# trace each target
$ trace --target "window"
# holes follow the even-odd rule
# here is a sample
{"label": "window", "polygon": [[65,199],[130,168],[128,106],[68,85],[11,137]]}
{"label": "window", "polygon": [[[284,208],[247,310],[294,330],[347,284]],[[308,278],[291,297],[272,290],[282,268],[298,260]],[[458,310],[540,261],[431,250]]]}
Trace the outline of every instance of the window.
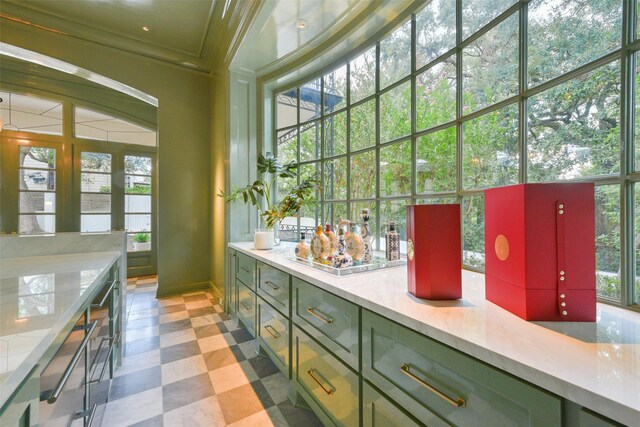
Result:
{"label": "window", "polygon": [[125,228],[127,232],[127,245],[128,251],[147,251],[151,249],[152,235],[151,217],[152,211],[151,185],[152,161],[151,157],[126,155],[124,158],[125,166]]}
{"label": "window", "polygon": [[[634,3],[617,0],[498,0],[463,0],[459,2],[434,0],[423,6],[416,3],[414,16],[390,29],[387,35],[322,76],[313,76],[313,85],[320,84],[324,109],[313,108],[314,116],[287,121],[284,97],[276,97],[276,151],[281,158],[297,161],[301,171],[320,163],[323,189],[310,221],[337,223],[337,217],[358,221],[363,207],[372,210],[376,249],[382,249],[388,221],[397,221],[402,237],[407,203],[461,203],[464,266],[484,270],[484,189],[526,182],[590,181],[595,183],[597,287],[599,297],[629,305],[640,302],[640,142],[640,96],[633,78],[624,80],[623,68],[629,63],[636,67],[634,79],[640,77],[640,40],[624,41],[622,28],[633,28]],[[635,122],[635,135],[623,131],[625,123]],[[301,96],[308,84],[285,92]],[[635,217],[635,229],[621,220]],[[636,274],[624,280],[621,272],[633,270]],[[527,27],[519,28],[525,16]]]}
{"label": "window", "polygon": [[111,230],[112,226],[111,216],[112,206],[112,154],[82,151],[80,155],[80,190],[81,212],[81,222],[80,231],[85,232],[101,232]]}
{"label": "window", "polygon": [[56,232],[56,149],[33,146],[19,146],[19,164],[18,169],[19,181],[19,234],[33,234],[52,233]]}
{"label": "window", "polygon": [[131,122],[108,115],[83,108],[75,107],[74,112],[75,136],[79,138],[83,138],[113,142],[133,144],[149,146],[156,146],[156,132]]}
{"label": "window", "polygon": [[37,97],[18,94],[4,91],[0,91],[0,114],[3,124],[3,129],[41,134],[62,135],[62,102]]}

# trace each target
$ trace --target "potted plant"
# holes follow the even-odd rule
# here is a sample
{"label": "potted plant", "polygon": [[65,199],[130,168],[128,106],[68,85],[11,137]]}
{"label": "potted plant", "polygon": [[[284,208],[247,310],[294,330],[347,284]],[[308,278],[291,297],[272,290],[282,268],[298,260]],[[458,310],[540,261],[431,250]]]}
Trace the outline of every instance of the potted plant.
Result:
{"label": "potted plant", "polygon": [[282,199],[278,204],[272,200],[272,193],[276,179],[293,179],[297,177],[296,167],[293,162],[283,164],[269,152],[264,155],[260,154],[258,158],[257,168],[262,178],[244,187],[234,189],[230,194],[226,194],[222,191],[217,195],[224,198],[227,203],[234,202],[241,199],[245,203],[249,203],[256,207],[265,228],[256,230],[254,236],[254,245],[256,249],[271,249],[275,245],[274,226],[286,217],[297,215],[303,205],[308,204],[313,192],[320,186],[316,179],[305,179],[298,185],[292,188]]}
{"label": "potted plant", "polygon": [[133,237],[133,241],[134,241],[133,245],[135,251],[146,251],[151,250],[150,233],[146,232],[136,233]]}

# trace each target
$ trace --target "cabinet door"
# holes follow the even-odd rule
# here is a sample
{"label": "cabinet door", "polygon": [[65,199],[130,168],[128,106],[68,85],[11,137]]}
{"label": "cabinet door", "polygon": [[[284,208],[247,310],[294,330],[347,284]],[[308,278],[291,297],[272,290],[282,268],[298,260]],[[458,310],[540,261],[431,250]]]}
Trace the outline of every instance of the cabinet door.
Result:
{"label": "cabinet door", "polygon": [[228,269],[227,280],[225,284],[225,303],[224,307],[226,312],[233,316],[234,316],[237,310],[236,293],[236,266],[237,258],[236,251],[232,250],[228,250]]}
{"label": "cabinet door", "polygon": [[254,292],[247,287],[241,282],[237,281],[238,293],[238,316],[251,335],[256,336],[255,331],[256,297]]}
{"label": "cabinet door", "polygon": [[[365,381],[363,383],[363,427],[393,427],[397,426],[410,427],[419,427],[423,425],[406,414],[393,402],[381,394]],[[447,426],[444,422],[437,423],[429,421],[429,426],[438,426],[442,425]]]}
{"label": "cabinet door", "polygon": [[294,363],[293,374],[296,385],[308,398],[308,402],[314,409],[319,410],[335,424],[350,427],[359,425],[359,378],[349,367],[328,352],[312,338],[294,325]]}
{"label": "cabinet door", "polygon": [[273,306],[283,313],[288,317],[290,316],[290,278],[288,274],[261,262],[258,262],[258,274],[257,293],[261,296]]}
{"label": "cabinet door", "polygon": [[256,289],[255,283],[256,269],[256,260],[249,256],[239,252],[237,252],[237,264],[236,277],[245,285],[255,292]]}
{"label": "cabinet door", "polygon": [[561,425],[562,409],[562,399],[420,334],[363,309],[363,376],[397,402],[401,402],[403,407],[421,421],[435,416],[455,425],[474,426],[498,425],[505,426],[557,426]]}
{"label": "cabinet door", "polygon": [[282,315],[269,304],[259,297],[257,299],[257,309],[258,327],[256,332],[260,342],[272,359],[284,374],[289,378],[289,344],[290,332],[289,319]]}

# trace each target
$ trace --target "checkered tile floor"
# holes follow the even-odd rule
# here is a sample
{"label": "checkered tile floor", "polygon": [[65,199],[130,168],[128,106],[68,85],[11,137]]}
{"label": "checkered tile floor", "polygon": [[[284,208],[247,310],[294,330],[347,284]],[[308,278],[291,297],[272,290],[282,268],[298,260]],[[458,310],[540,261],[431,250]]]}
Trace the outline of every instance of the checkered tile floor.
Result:
{"label": "checkered tile floor", "polygon": [[100,409],[101,425],[105,427],[130,426],[305,426],[322,425],[311,411],[295,407],[287,400],[288,380],[268,358],[256,354],[256,343],[245,329],[237,326],[213,299],[208,291],[195,292],[173,297],[155,299],[156,277],[132,279],[127,284],[127,343],[123,365],[118,371],[112,385],[109,402]]}

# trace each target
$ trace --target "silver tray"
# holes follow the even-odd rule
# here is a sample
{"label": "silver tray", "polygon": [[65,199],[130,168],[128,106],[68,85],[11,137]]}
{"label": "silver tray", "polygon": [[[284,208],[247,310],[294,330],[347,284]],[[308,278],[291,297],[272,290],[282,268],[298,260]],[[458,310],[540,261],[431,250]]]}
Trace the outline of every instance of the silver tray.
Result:
{"label": "silver tray", "polygon": [[330,265],[317,262],[311,259],[305,259],[292,256],[288,258],[300,264],[314,269],[332,274],[337,276],[341,276],[366,272],[370,272],[378,270],[406,265],[406,259],[402,258],[399,260],[389,261],[383,256],[375,253],[371,262],[369,263],[356,266],[337,268]]}

